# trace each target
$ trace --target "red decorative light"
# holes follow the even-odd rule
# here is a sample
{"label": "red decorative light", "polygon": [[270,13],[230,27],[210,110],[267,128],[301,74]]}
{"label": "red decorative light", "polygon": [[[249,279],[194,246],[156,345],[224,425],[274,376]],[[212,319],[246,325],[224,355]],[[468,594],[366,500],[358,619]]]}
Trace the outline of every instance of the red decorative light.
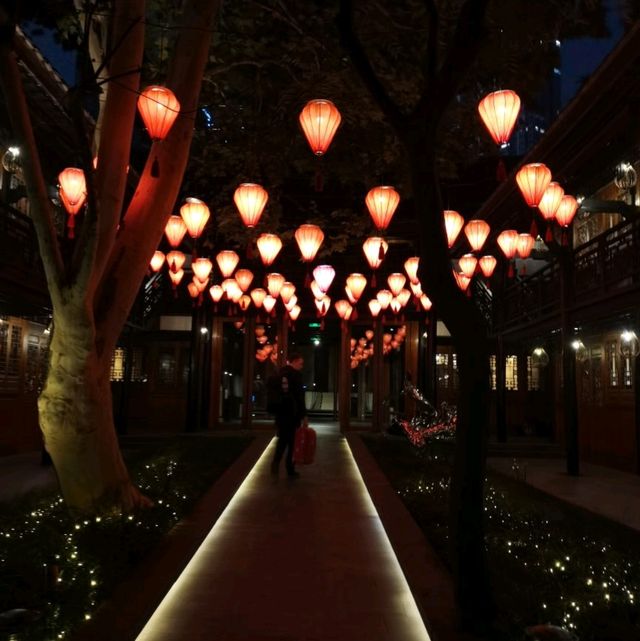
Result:
{"label": "red decorative light", "polygon": [[556,219],[559,225],[563,227],[568,227],[571,223],[577,211],[579,204],[573,196],[569,195],[564,195],[561,200],[560,204],[556,213]]}
{"label": "red decorative light", "polygon": [[410,257],[405,261],[404,266],[405,271],[409,279],[410,283],[414,284],[418,282],[418,278],[417,273],[418,272],[420,257]]}
{"label": "red decorative light", "polygon": [[310,288],[316,300],[322,299],[325,293],[322,290],[318,284],[315,280],[312,280],[310,284]]}
{"label": "red decorative light", "polygon": [[251,297],[248,295],[242,295],[240,298],[238,303],[240,308],[244,313],[245,310],[246,312],[249,307],[251,303]]}
{"label": "red decorative light", "polygon": [[393,297],[390,303],[390,307],[391,309],[394,314],[398,314],[402,308],[402,307],[401,303],[397,297]]}
{"label": "red decorative light", "polygon": [[411,292],[407,289],[402,289],[399,293],[397,297],[397,298],[400,303],[402,307],[405,307],[409,301],[411,297]]}
{"label": "red decorative light", "polygon": [[207,281],[213,266],[212,262],[207,258],[199,258],[192,262],[192,270],[197,278],[201,281]]}
{"label": "red decorative light", "polygon": [[389,290],[383,289],[376,294],[376,297],[379,302],[381,306],[382,310],[386,310],[388,307],[393,297],[393,295]]}
{"label": "red decorative light", "polygon": [[478,106],[478,111],[485,126],[496,144],[501,145],[505,145],[509,140],[516,122],[520,110],[521,102],[519,97],[514,91],[508,90],[500,90],[489,94],[482,99]]}
{"label": "red decorative light", "polygon": [[212,299],[215,303],[219,302],[225,292],[223,288],[219,285],[213,285],[209,290],[210,295]]}
{"label": "red decorative light", "polygon": [[546,221],[550,221],[554,219],[564,193],[564,189],[556,182],[550,182],[543,194],[538,206],[538,208],[541,214]]}
{"label": "red decorative light", "polygon": [[278,273],[269,273],[267,276],[267,288],[271,296],[276,300],[283,285],[286,280],[284,276]]}
{"label": "red decorative light", "polygon": [[261,259],[264,266],[268,266],[272,264],[282,247],[282,241],[277,235],[269,233],[264,233],[259,236],[256,242]]}
{"label": "red decorative light", "polygon": [[282,286],[279,293],[280,297],[286,306],[294,296],[296,290],[296,286],[292,283],[288,281],[285,281]]}
{"label": "red decorative light", "polygon": [[329,309],[331,304],[331,297],[325,295],[320,298],[314,299],[315,304],[318,311],[319,316],[321,317],[325,316]]}
{"label": "red decorative light", "polygon": [[482,272],[485,278],[490,278],[494,271],[497,263],[497,259],[493,256],[489,255],[485,255],[479,259],[479,265]]}
{"label": "red decorative light", "polygon": [[535,240],[531,234],[526,233],[522,233],[518,235],[517,247],[516,248],[517,253],[520,258],[525,259],[529,257],[534,246]]}
{"label": "red decorative light", "polygon": [[256,308],[260,308],[262,305],[267,295],[267,293],[264,289],[260,288],[256,288],[252,290],[250,295]]}
{"label": "red decorative light", "polygon": [[393,296],[397,296],[404,286],[406,282],[406,277],[401,273],[393,273],[388,276],[387,280],[388,284]]}
{"label": "red decorative light", "polygon": [[288,310],[289,316],[293,321],[296,321],[299,316],[301,309],[299,305],[295,305],[292,309]]}
{"label": "red decorative light", "polygon": [[527,204],[531,207],[537,207],[545,191],[549,185],[552,177],[551,172],[547,166],[542,163],[532,163],[523,166],[516,174],[516,181],[521,192]]}
{"label": "red decorative light", "polygon": [[165,255],[162,251],[156,250],[150,261],[150,267],[153,272],[158,272],[161,268],[164,263],[165,259]]}
{"label": "red decorative light", "polygon": [[411,290],[416,297],[419,298],[422,294],[422,287],[420,281],[418,281],[414,283],[410,281],[410,286]]}
{"label": "red decorative light", "polygon": [[445,227],[449,249],[452,247],[461,230],[464,223],[464,219],[457,211],[451,210],[444,210],[443,214],[444,216]]}
{"label": "red decorative light", "polygon": [[518,237],[518,232],[514,230],[505,230],[498,235],[497,242],[507,259],[510,259],[514,257],[517,249]]}
{"label": "red decorative light", "polygon": [[273,297],[269,295],[268,295],[264,298],[263,305],[264,308],[267,313],[271,313],[276,303],[276,299]]}
{"label": "red decorative light", "polygon": [[453,274],[457,284],[459,288],[463,291],[467,291],[469,285],[472,279],[462,274],[453,269]]}
{"label": "red decorative light", "polygon": [[380,266],[388,249],[388,244],[382,237],[368,237],[363,244],[363,251],[370,267],[374,270]]}
{"label": "red decorative light", "polygon": [[367,284],[367,279],[363,274],[357,273],[352,273],[347,277],[346,282],[348,287],[355,302],[359,300]]}
{"label": "red decorative light", "polygon": [[337,301],[336,301],[334,305],[337,312],[340,318],[347,321],[351,314],[352,310],[352,305],[346,300],[342,299]]}
{"label": "red decorative light", "polygon": [[184,269],[180,269],[176,271],[175,272],[171,270],[169,271],[169,275],[173,285],[173,287],[176,287],[181,281],[184,275]]}
{"label": "red decorative light", "polygon": [[331,285],[335,276],[335,271],[333,267],[329,265],[318,265],[313,271],[313,277],[321,293],[326,293]]}
{"label": "red decorative light", "polygon": [[249,228],[253,228],[258,224],[268,200],[268,192],[260,185],[252,183],[243,183],[235,190],[234,197],[234,201],[244,224]]}
{"label": "red decorative light", "polygon": [[391,186],[378,186],[370,190],[367,194],[365,201],[366,205],[376,227],[380,232],[384,232],[390,223],[400,201],[400,197],[397,191]]}
{"label": "red decorative light", "polygon": [[253,280],[254,276],[250,270],[246,269],[238,269],[235,274],[235,278],[239,286],[243,293],[247,291],[251,284]]}
{"label": "red decorative light", "polygon": [[468,278],[472,278],[475,272],[477,264],[477,258],[472,254],[464,254],[458,261],[459,267],[463,274]]}
{"label": "red decorative light", "polygon": [[170,272],[176,273],[181,270],[185,262],[186,258],[184,253],[176,250],[173,250],[166,255],[167,264],[169,268]]}
{"label": "red decorative light", "polygon": [[193,298],[197,298],[199,296],[200,292],[196,283],[192,281],[192,282],[188,283],[187,287],[189,295]]}
{"label": "red decorative light", "polygon": [[159,86],[148,86],[141,94],[137,102],[137,106],[145,126],[148,131],[151,138],[155,141],[165,139],[177,117],[180,109],[180,104],[172,91],[165,87]]}
{"label": "red decorative light", "polygon": [[318,226],[311,224],[303,224],[295,231],[295,238],[304,262],[309,262],[313,261],[319,248],[322,243],[324,238],[324,234]]}
{"label": "red decorative light", "polygon": [[180,214],[184,221],[191,237],[195,239],[200,236],[210,216],[209,207],[202,201],[195,198],[187,198],[185,203],[180,210]]}
{"label": "red decorative light", "polygon": [[339,125],[341,121],[341,116],[338,110],[331,101],[322,99],[315,99],[308,102],[303,109],[299,116],[299,122],[310,147],[314,154],[319,156],[324,154],[328,149]]}
{"label": "red decorative light", "polygon": [[424,310],[425,311],[429,311],[432,307],[432,302],[427,295],[423,293],[420,297],[420,302]]}
{"label": "red decorative light", "polygon": [[297,296],[294,295],[293,294],[285,304],[283,300],[283,302],[285,307],[289,312],[297,303]]}
{"label": "red decorative light", "polygon": [[67,212],[72,215],[77,214],[86,200],[87,192],[86,182],[83,170],[76,168],[70,167],[63,170],[58,176],[59,188],[59,192],[64,206]]}
{"label": "red decorative light", "polygon": [[165,234],[171,247],[176,248],[180,245],[187,231],[187,227],[181,216],[175,215],[171,215],[165,228]]}
{"label": "red decorative light", "polygon": [[223,278],[230,278],[239,261],[239,257],[236,252],[229,250],[223,250],[216,255],[216,260]]}
{"label": "red decorative light", "polygon": [[478,219],[471,220],[465,225],[464,232],[473,251],[480,251],[486,240],[490,232],[490,226],[486,221]]}

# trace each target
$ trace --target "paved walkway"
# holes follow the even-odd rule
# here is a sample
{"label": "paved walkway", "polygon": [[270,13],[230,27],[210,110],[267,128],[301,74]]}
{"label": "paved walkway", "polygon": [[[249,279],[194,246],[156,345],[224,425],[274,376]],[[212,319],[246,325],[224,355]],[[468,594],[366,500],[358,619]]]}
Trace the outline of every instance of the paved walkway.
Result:
{"label": "paved walkway", "polygon": [[319,428],[317,460],[312,466],[301,467],[301,478],[290,480],[282,473],[276,480],[268,472],[274,444],[270,444],[138,637],[138,641],[289,641],[426,641],[430,640],[392,548],[362,480],[346,440],[331,428]]}
{"label": "paved walkway", "polygon": [[[581,475],[577,477],[567,475],[565,459],[525,458],[518,458],[519,478],[536,488],[560,499],[640,531],[640,476],[622,472],[609,468],[581,462],[580,467]],[[513,458],[488,458],[487,466],[508,476],[513,476]]]}

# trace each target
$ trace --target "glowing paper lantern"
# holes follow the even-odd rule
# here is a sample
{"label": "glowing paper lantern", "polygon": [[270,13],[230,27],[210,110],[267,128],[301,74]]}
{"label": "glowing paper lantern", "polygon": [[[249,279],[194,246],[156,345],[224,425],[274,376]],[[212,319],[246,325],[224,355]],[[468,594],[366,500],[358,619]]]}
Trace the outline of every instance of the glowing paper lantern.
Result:
{"label": "glowing paper lantern", "polygon": [[324,293],[318,284],[314,279],[310,284],[310,288],[316,300],[322,299],[324,295]]}
{"label": "glowing paper lantern", "polygon": [[198,293],[202,293],[207,286],[208,284],[208,278],[204,280],[200,280],[199,278],[195,277],[194,276],[193,281],[198,290]]}
{"label": "glowing paper lantern", "polygon": [[411,297],[411,292],[407,289],[402,289],[399,293],[397,297],[397,298],[401,305],[401,307],[405,307],[410,299]]}
{"label": "glowing paper lantern", "polygon": [[273,297],[269,295],[268,295],[264,298],[263,305],[264,308],[267,313],[271,313],[276,303],[276,299]]}
{"label": "glowing paper lantern", "polygon": [[410,283],[414,283],[414,284],[418,282],[418,278],[417,274],[419,266],[419,257],[410,257],[405,261],[404,266],[405,271],[409,279]]}
{"label": "glowing paper lantern", "polygon": [[187,231],[187,227],[181,216],[175,215],[171,215],[165,228],[165,234],[171,247],[176,248],[180,245]]}
{"label": "glowing paper lantern", "polygon": [[268,193],[262,186],[252,183],[243,183],[234,191],[234,201],[244,224],[249,228],[253,228],[258,224],[268,200]]}
{"label": "glowing paper lantern", "polygon": [[296,305],[289,310],[288,309],[289,316],[293,321],[297,320],[301,311],[301,310],[300,306]]}
{"label": "glowing paper lantern", "polygon": [[376,227],[380,232],[384,232],[390,223],[400,201],[400,197],[397,191],[391,186],[378,186],[370,190],[367,194],[365,201],[367,208]]}
{"label": "glowing paper lantern", "polygon": [[397,297],[393,297],[390,303],[390,307],[391,309],[394,314],[398,314],[402,308],[402,307],[401,303]]}
{"label": "glowing paper lantern", "polygon": [[169,273],[170,278],[172,282],[173,287],[176,287],[181,281],[184,275],[184,270],[180,269],[175,272],[170,270]]}
{"label": "glowing paper lantern", "polygon": [[521,102],[519,96],[514,92],[510,90],[501,90],[490,93],[481,100],[478,106],[478,110],[481,118],[485,126],[489,132],[495,143],[502,146],[507,144],[512,133],[520,110]]}
{"label": "glowing paper lantern", "polygon": [[388,307],[393,297],[393,295],[389,290],[383,289],[376,294],[376,297],[379,302],[381,306],[382,310],[386,310]]}
{"label": "glowing paper lantern", "polygon": [[264,266],[268,266],[272,264],[282,247],[282,240],[275,234],[266,233],[259,236],[256,242],[261,259]]}
{"label": "glowing paper lantern", "polygon": [[276,300],[284,283],[286,279],[282,274],[276,273],[269,273],[267,276],[267,289],[270,295]]}
{"label": "glowing paper lantern", "polygon": [[396,272],[389,275],[387,279],[388,284],[391,291],[394,296],[397,296],[404,286],[406,282],[406,277],[401,273]]}
{"label": "glowing paper lantern", "polygon": [[148,131],[151,138],[155,141],[165,139],[177,117],[180,109],[180,104],[172,91],[165,87],[159,86],[148,86],[141,94],[137,102],[137,106],[145,126]]}
{"label": "glowing paper lantern", "polygon": [[262,305],[267,295],[267,293],[264,289],[260,288],[256,288],[251,291],[250,296],[256,308],[262,307]]}
{"label": "glowing paper lantern", "polygon": [[552,221],[555,217],[557,211],[564,194],[564,189],[556,182],[550,182],[543,194],[538,206],[538,208],[541,214],[546,221]]}
{"label": "glowing paper lantern", "polygon": [[542,163],[530,163],[520,168],[516,175],[516,181],[521,192],[527,204],[531,207],[537,207],[541,200],[544,193],[551,181],[551,172],[547,166]]}
{"label": "glowing paper lantern", "polygon": [[374,334],[373,330],[369,330],[371,329],[365,331],[365,339],[369,341],[373,339],[374,335]]}
{"label": "glowing paper lantern", "polygon": [[161,268],[164,263],[165,259],[165,255],[162,251],[156,250],[150,261],[150,267],[153,272],[158,272]]}
{"label": "glowing paper lantern", "polygon": [[490,278],[494,271],[497,263],[497,259],[493,256],[489,255],[485,255],[479,259],[479,265],[482,272],[485,278]]}
{"label": "glowing paper lantern", "polygon": [[192,238],[198,238],[201,234],[210,216],[210,211],[206,204],[201,200],[194,198],[187,198],[185,203],[180,210],[180,214],[186,224],[187,230]]}
{"label": "glowing paper lantern", "polygon": [[247,310],[249,307],[251,303],[251,299],[249,295],[242,295],[239,300],[238,303],[240,308],[243,312]]}
{"label": "glowing paper lantern", "polygon": [[297,304],[297,298],[294,294],[285,305],[284,305],[288,312],[289,311]]}
{"label": "glowing paper lantern", "polygon": [[167,254],[166,258],[167,262],[170,272],[176,273],[181,270],[185,262],[186,258],[184,253],[176,250],[173,250]]}
{"label": "glowing paper lantern", "polygon": [[464,223],[464,219],[457,211],[451,210],[444,210],[443,214],[444,218],[446,234],[449,248],[452,247],[461,230]]}
{"label": "glowing paper lantern", "polygon": [[468,278],[472,278],[475,272],[477,264],[477,258],[472,254],[464,254],[458,261],[459,267],[463,274]]}
{"label": "glowing paper lantern", "polygon": [[331,101],[322,99],[316,99],[308,102],[303,109],[299,116],[299,122],[310,147],[314,154],[319,156],[324,154],[328,149],[339,125],[341,121],[341,116],[338,110]]}
{"label": "glowing paper lantern", "polygon": [[523,233],[518,235],[517,247],[516,248],[517,253],[520,258],[525,259],[529,257],[534,246],[535,240],[531,234]]}
{"label": "glowing paper lantern", "polygon": [[210,295],[212,299],[215,303],[219,302],[225,292],[223,288],[219,285],[213,285],[209,290]]}
{"label": "glowing paper lantern", "polygon": [[378,299],[372,299],[368,302],[368,306],[372,317],[375,318],[378,316],[382,308],[382,307]]}
{"label": "glowing paper lantern", "polygon": [[507,259],[513,258],[517,250],[518,236],[518,232],[514,230],[505,230],[500,233],[497,239],[497,242],[501,249]]}
{"label": "glowing paper lantern", "polygon": [[86,200],[87,192],[86,182],[83,170],[76,168],[70,167],[65,169],[58,175],[59,189],[63,204],[67,212],[72,215],[76,215]]}
{"label": "glowing paper lantern", "polygon": [[304,262],[309,262],[313,261],[319,248],[322,243],[324,238],[324,234],[318,226],[310,224],[303,224],[295,231],[295,238]]}
{"label": "glowing paper lantern", "polygon": [[344,289],[347,296],[348,301],[353,305],[354,305],[358,302],[357,301],[354,297],[348,285],[345,285]]}
{"label": "glowing paper lantern", "polygon": [[235,278],[243,293],[247,291],[251,284],[253,280],[254,276],[250,270],[246,269],[238,269],[235,274]]}
{"label": "glowing paper lantern", "polygon": [[347,300],[342,299],[335,302],[334,306],[340,318],[347,321],[351,314],[352,306]]}
{"label": "glowing paper lantern", "polygon": [[458,286],[462,291],[466,291],[471,281],[471,279],[463,274],[453,270],[453,274],[455,279]]}
{"label": "glowing paper lantern", "polygon": [[237,280],[236,282],[234,278],[228,278],[224,279],[221,286],[229,299],[231,298],[230,293],[232,285],[234,288],[237,284]]}
{"label": "glowing paper lantern", "polygon": [[315,304],[318,311],[318,313],[321,317],[325,316],[329,309],[331,304],[331,298],[326,295],[319,299],[314,299]]}
{"label": "glowing paper lantern", "polygon": [[326,293],[331,285],[335,276],[335,271],[333,267],[329,265],[318,265],[313,271],[314,279],[321,293]]}
{"label": "glowing paper lantern", "polygon": [[227,286],[226,290],[227,296],[233,303],[238,303],[243,294],[243,293],[236,280],[234,279],[230,279]]}
{"label": "glowing paper lantern", "polygon": [[359,300],[367,284],[367,280],[365,276],[359,273],[352,273],[346,278],[347,285],[355,302]]}
{"label": "glowing paper lantern", "polygon": [[239,257],[236,252],[229,250],[223,250],[217,254],[216,261],[219,267],[221,273],[224,278],[229,278],[233,273],[239,261]]}
{"label": "glowing paper lantern", "polygon": [[415,282],[417,283],[410,282],[410,287],[413,294],[418,298],[422,295],[422,289],[420,281]]}
{"label": "glowing paper lantern", "polygon": [[576,199],[570,195],[564,195],[561,200],[560,204],[556,213],[556,219],[559,225],[563,227],[568,227],[571,223],[575,215],[579,205]]}
{"label": "glowing paper lantern", "polygon": [[425,311],[429,311],[432,307],[432,303],[428,296],[427,295],[423,293],[420,297],[420,302],[422,306]]}
{"label": "glowing paper lantern", "polygon": [[490,226],[486,221],[478,219],[471,220],[465,225],[464,232],[473,251],[480,251],[486,240],[490,232]]}
{"label": "glowing paper lantern", "polygon": [[193,298],[197,298],[199,296],[200,292],[196,284],[192,281],[192,282],[188,283],[187,287],[189,295]]}
{"label": "glowing paper lantern", "polygon": [[296,288],[294,284],[288,281],[285,281],[282,286],[279,293],[280,297],[285,305],[287,305],[295,293]]}
{"label": "glowing paper lantern", "polygon": [[202,281],[206,281],[208,278],[211,271],[213,265],[211,261],[207,258],[199,258],[192,262],[192,269],[197,278]]}
{"label": "glowing paper lantern", "polygon": [[363,244],[363,251],[368,263],[372,270],[377,269],[381,264],[388,249],[388,244],[382,237],[368,237]]}

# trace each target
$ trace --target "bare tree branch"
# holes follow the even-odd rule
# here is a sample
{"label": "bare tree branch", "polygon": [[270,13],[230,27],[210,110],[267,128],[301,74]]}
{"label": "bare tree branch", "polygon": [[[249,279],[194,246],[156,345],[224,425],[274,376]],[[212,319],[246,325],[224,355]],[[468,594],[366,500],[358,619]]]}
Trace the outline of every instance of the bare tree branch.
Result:
{"label": "bare tree branch", "polygon": [[49,291],[54,305],[59,302],[64,275],[64,265],[54,225],[52,207],[49,199],[36,144],[16,55],[12,47],[12,42],[15,35],[15,26],[10,24],[8,15],[0,11],[0,80],[13,130],[23,149],[22,161],[27,191],[31,206],[31,216],[35,227]]}
{"label": "bare tree branch", "polygon": [[427,107],[428,103],[432,96],[432,92],[435,81],[438,63],[439,13],[434,0],[424,0],[429,20],[427,45],[424,64],[424,82],[421,96],[416,106],[412,115],[414,119],[421,120],[425,119]]}
{"label": "bare tree branch", "polygon": [[348,52],[361,78],[374,99],[398,134],[407,129],[404,117],[400,109],[390,96],[380,80],[354,31],[353,18],[353,5],[352,0],[341,0],[337,21],[341,39],[343,45]]}

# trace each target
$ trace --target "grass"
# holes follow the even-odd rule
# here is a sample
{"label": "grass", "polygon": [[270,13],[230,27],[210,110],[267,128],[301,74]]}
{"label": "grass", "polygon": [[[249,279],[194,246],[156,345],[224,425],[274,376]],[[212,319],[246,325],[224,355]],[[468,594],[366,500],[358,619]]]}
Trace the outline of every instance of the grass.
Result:
{"label": "grass", "polygon": [[9,641],[57,641],[65,638],[109,596],[117,585],[182,517],[194,507],[195,503],[251,442],[252,436],[230,436],[173,438],[139,444],[136,448],[123,452],[134,481],[155,503],[154,507],[137,515],[109,516],[78,520],[69,515],[57,491],[33,493],[10,503],[0,504],[0,613],[15,609],[10,620],[0,618],[0,639]]}
{"label": "grass", "polygon": [[[514,479],[489,472],[485,489],[486,545],[493,591],[498,611],[491,638],[497,641],[523,640],[525,627],[546,623],[567,628],[582,641],[637,641],[640,637],[640,533],[556,499]],[[403,437],[364,435],[363,440],[440,557],[450,567],[448,539],[448,493],[453,443],[435,442],[418,451]]]}

